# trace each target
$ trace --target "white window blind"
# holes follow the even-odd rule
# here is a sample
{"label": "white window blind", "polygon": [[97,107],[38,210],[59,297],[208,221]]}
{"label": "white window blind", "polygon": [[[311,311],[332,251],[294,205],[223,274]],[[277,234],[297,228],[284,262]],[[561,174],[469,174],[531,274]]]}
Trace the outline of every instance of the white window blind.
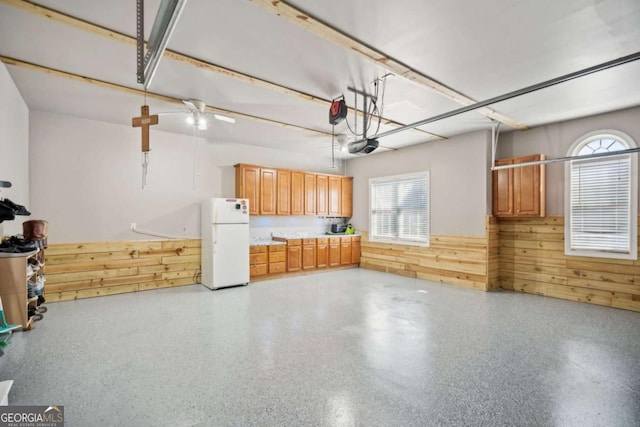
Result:
{"label": "white window blind", "polygon": [[570,191],[570,246],[572,250],[603,251],[607,252],[630,253],[631,247],[630,231],[631,227],[631,160],[630,155],[600,159],[584,160],[575,160],[571,162]]}
{"label": "white window blind", "polygon": [[370,229],[370,239],[404,243],[428,243],[429,237],[429,175],[427,171],[426,173],[380,178],[370,180],[370,202],[371,206]]}

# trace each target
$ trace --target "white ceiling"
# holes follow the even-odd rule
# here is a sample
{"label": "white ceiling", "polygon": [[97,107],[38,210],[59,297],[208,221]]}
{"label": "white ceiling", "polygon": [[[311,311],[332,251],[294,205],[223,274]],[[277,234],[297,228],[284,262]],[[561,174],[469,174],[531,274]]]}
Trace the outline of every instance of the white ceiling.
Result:
{"label": "white ceiling", "polygon": [[[640,2],[636,0],[490,0],[480,2],[441,0],[351,0],[296,0],[285,2],[306,14],[462,94],[480,101],[578,70],[640,51]],[[372,92],[372,81],[389,73],[386,68],[364,56],[321,37],[248,0],[189,0],[167,47],[172,50],[326,100],[344,94],[349,105],[354,106],[348,86]],[[197,98],[215,107],[282,123],[272,124],[236,116],[236,124],[213,122],[198,134],[212,141],[226,141],[308,153],[320,157],[331,157],[331,142],[327,103],[310,101],[164,57],[148,91],[180,99]],[[136,80],[135,47],[14,6],[21,0],[0,0],[0,55],[67,72],[141,90]],[[491,106],[496,111],[527,127],[640,105],[640,60]],[[145,100],[140,96],[15,65],[6,65],[30,108],[129,125]],[[426,87],[398,75],[387,78],[383,116],[405,125],[459,108],[460,104]],[[34,3],[134,37],[136,24],[134,0],[47,0]],[[491,120],[475,111],[379,139],[383,147],[396,148],[490,127]],[[161,116],[157,129],[186,134],[195,132],[178,116]],[[181,105],[149,97],[151,114],[184,109]],[[149,34],[160,0],[145,1],[145,33]],[[336,126],[336,133],[349,134],[345,122]],[[392,129],[382,124],[380,132]]]}

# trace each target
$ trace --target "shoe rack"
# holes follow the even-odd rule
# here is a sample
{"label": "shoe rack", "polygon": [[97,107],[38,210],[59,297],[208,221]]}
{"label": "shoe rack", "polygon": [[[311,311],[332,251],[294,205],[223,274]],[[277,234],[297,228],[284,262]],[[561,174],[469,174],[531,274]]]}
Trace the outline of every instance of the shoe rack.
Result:
{"label": "shoe rack", "polygon": [[38,293],[42,296],[44,289],[44,251],[38,249],[30,252],[20,253],[0,253],[0,297],[3,303],[5,319],[8,324],[17,324],[22,325],[22,330],[31,330],[35,321],[41,319],[45,307],[38,307]]}

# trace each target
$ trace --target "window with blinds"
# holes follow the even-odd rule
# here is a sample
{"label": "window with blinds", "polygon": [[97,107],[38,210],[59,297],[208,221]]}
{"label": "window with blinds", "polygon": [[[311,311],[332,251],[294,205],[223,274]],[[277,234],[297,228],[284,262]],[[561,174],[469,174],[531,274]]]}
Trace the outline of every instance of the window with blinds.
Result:
{"label": "window with blinds", "polygon": [[634,166],[632,161],[636,155],[629,154],[613,155],[609,157],[580,159],[580,155],[602,152],[613,152],[630,148],[628,144],[609,135],[603,135],[586,139],[576,146],[571,155],[579,157],[568,164],[569,175],[568,194],[568,214],[565,227],[566,253],[570,255],[635,259],[637,252],[636,224],[637,220],[637,209],[636,204],[637,180],[634,176]]}
{"label": "window with blinds", "polygon": [[370,179],[370,241],[383,241],[406,244],[415,244],[428,245],[429,239],[429,172],[423,173]]}

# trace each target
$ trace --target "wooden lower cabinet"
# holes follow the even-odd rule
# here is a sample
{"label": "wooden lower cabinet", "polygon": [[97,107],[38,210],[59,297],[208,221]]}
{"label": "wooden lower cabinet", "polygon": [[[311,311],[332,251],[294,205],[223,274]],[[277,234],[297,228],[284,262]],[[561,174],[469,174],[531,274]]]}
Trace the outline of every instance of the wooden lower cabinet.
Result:
{"label": "wooden lower cabinet", "polygon": [[351,264],[351,258],[352,256],[351,251],[352,247],[351,242],[351,238],[341,238],[340,259],[340,265],[346,265]]}
{"label": "wooden lower cabinet", "polygon": [[286,245],[270,245],[269,248],[269,265],[268,272],[269,274],[282,273],[287,271],[286,259],[287,259]]}
{"label": "wooden lower cabinet", "polygon": [[302,240],[298,239],[287,240],[287,271],[290,272],[300,271],[302,268]]}
{"label": "wooden lower cabinet", "polygon": [[250,277],[252,277],[267,274],[268,270],[267,264],[268,256],[267,251],[269,249],[265,246],[250,246]]}
{"label": "wooden lower cabinet", "polygon": [[351,263],[354,264],[358,264],[360,263],[361,255],[361,238],[356,236],[356,237],[351,238]]}
{"label": "wooden lower cabinet", "polygon": [[359,264],[360,260],[360,236],[351,237],[329,237],[298,239],[287,239],[286,244],[263,246],[250,246],[250,276],[254,277],[263,275],[305,271],[350,265]]}
{"label": "wooden lower cabinet", "polygon": [[329,238],[329,267],[340,266],[340,238]]}
{"label": "wooden lower cabinet", "polygon": [[302,269],[307,270],[316,268],[316,239],[303,239],[302,254]]}
{"label": "wooden lower cabinet", "polygon": [[316,248],[316,267],[319,269],[328,267],[329,248],[328,243],[329,238],[318,238]]}

